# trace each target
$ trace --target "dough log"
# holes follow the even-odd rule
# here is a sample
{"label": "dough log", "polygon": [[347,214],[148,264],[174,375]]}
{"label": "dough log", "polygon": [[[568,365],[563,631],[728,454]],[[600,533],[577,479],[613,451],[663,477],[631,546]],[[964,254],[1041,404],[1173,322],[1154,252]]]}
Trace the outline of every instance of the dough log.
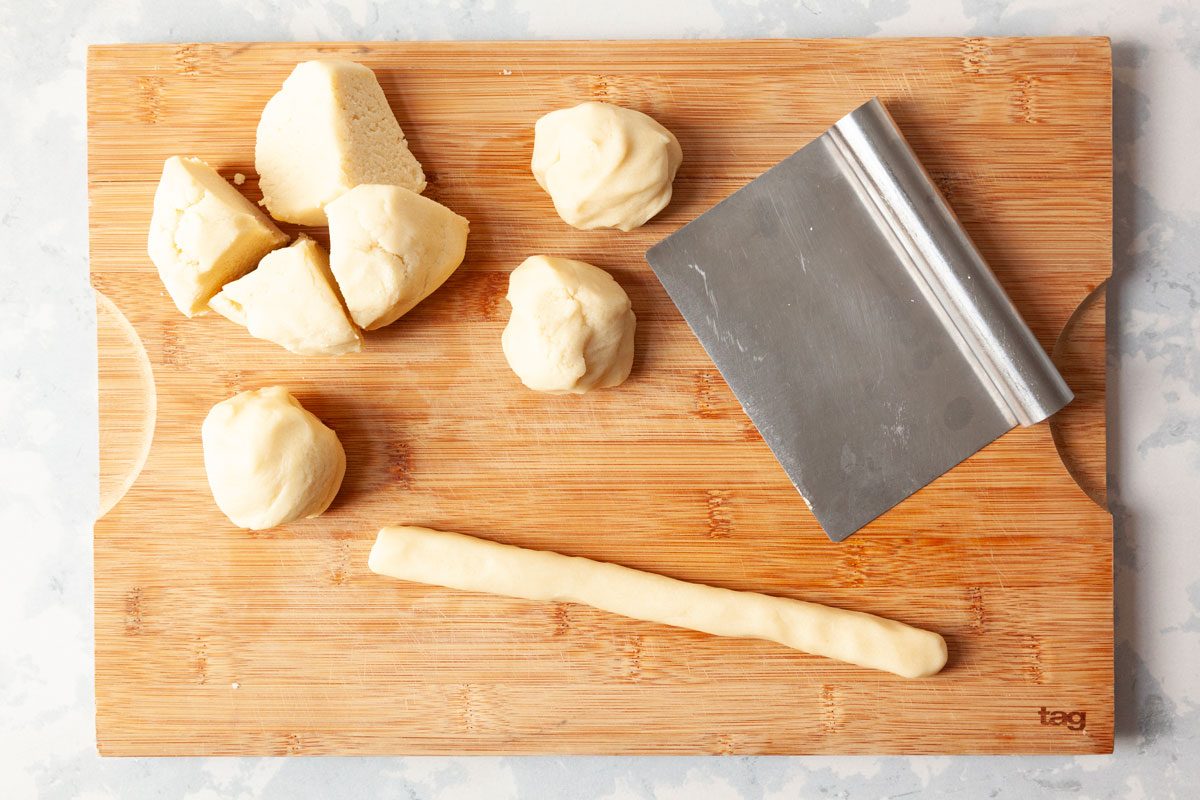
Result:
{"label": "dough log", "polygon": [[575,602],[632,618],[724,636],[770,640],[801,651],[913,678],[928,677],[940,671],[948,659],[945,641],[939,634],[875,616],[801,601],[686,582],[609,563],[496,543],[470,536],[415,527],[389,527],[381,530],[369,556],[369,568],[378,574],[409,581],[534,600]]}

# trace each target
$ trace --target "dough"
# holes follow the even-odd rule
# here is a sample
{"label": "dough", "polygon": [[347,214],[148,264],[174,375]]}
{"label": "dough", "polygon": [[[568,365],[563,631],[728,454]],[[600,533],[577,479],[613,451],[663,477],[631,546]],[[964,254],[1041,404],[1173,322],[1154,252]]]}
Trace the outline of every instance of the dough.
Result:
{"label": "dough", "polygon": [[277,386],[240,393],[213,406],[202,426],[202,442],[207,479],[218,507],[238,527],[261,531],[305,517],[314,517],[325,511],[339,490],[346,467],[345,453],[335,433],[309,412],[284,388]]}
{"label": "dough", "polygon": [[252,269],[266,253],[285,244],[288,237],[273,224],[270,219],[204,162],[196,158],[174,156],[166,160],[155,195],[148,239],[148,253],[173,301],[182,312],[190,317],[207,312],[209,301],[222,285]]}
{"label": "dough", "polygon": [[626,293],[606,271],[583,262],[545,256],[531,256],[511,273],[507,298],[513,310],[502,336],[502,348],[509,365],[528,388],[549,393],[582,393],[592,389],[620,385],[628,376],[632,365],[636,319]]}
{"label": "dough", "polygon": [[293,353],[335,355],[362,350],[362,338],[348,316],[333,286],[328,257],[320,246],[304,234],[292,246],[269,253],[254,271],[228,285],[209,302],[211,308],[232,321],[246,327],[252,336],[279,344]]}
{"label": "dough", "polygon": [[402,580],[541,601],[576,602],[628,617],[724,636],[765,639],[805,652],[913,678],[930,676],[940,671],[948,659],[945,641],[939,634],[875,616],[801,601],[686,582],[609,563],[516,547],[458,534],[413,527],[390,527],[380,530],[367,564],[373,572]]}
{"label": "dough", "polygon": [[276,219],[305,225],[325,225],[324,207],[347,190],[363,183],[398,184],[419,193],[427,187],[422,167],[410,151],[404,135],[372,70],[358,63],[339,60],[320,60],[299,63],[274,97],[265,105],[257,130],[255,161],[266,206]]}
{"label": "dough", "polygon": [[672,193],[672,183],[682,159],[682,151],[675,136],[649,116],[634,110],[599,102],[589,102],[552,112],[537,120],[531,170],[540,186],[548,192],[560,217],[568,224],[579,229],[614,228],[626,231],[639,227],[669,204]]}
{"label": "dough", "polygon": [[444,283],[464,259],[469,224],[467,220],[438,203],[399,186],[363,184],[348,191],[327,207],[331,247],[331,265],[333,273],[353,320],[362,328],[371,330],[388,325],[410,310]]}

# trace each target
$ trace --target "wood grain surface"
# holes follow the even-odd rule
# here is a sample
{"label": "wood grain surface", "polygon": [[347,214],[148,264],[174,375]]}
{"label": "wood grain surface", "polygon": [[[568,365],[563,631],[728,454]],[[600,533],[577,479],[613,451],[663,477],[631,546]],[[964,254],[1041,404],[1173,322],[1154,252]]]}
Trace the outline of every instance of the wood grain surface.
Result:
{"label": "wood grain surface", "polygon": [[[1103,326],[1060,343],[1071,314],[1111,271],[1111,65],[1105,38],[647,42],[112,45],[89,50],[88,80],[91,271],[100,302],[101,478],[116,505],[95,525],[97,739],[102,754],[693,753],[1090,753],[1112,749],[1112,520],[1076,483],[1055,449],[1058,438],[1078,474],[1103,472]],[[1056,348],[1085,385],[1088,409],[1056,437],[1047,424],[1011,432],[842,544],[828,541],[642,258],[645,249],[807,142],[873,94],[883,99],[1046,349]],[[374,68],[431,182],[427,193],[472,221],[466,262],[441,290],[396,324],[368,335],[365,353],[335,358],[295,356],[216,316],[187,320],[173,308],[144,252],[151,200],[164,158],[185,153],[249,178],[241,190],[257,201],[253,137],[260,110],[297,61],[323,56],[351,57]],[[412,523],[600,559],[685,579],[865,610],[942,632],[951,648],[948,669],[932,679],[908,681],[755,641],[729,640],[624,619],[581,607],[480,596],[384,579],[367,571],[366,556],[379,526]],[[205,482],[198,427],[211,405],[239,390],[281,383],[339,433],[350,460],[343,490],[327,515],[258,534],[235,529],[216,509]],[[527,392],[504,363],[500,345],[508,270],[535,252],[579,258],[609,269],[630,294],[638,319],[635,371],[624,386],[575,398]],[[589,99],[607,100],[648,112],[678,135],[685,154],[670,208],[638,232],[577,232],[561,222],[528,171],[534,119],[547,111]],[[1084,727],[1042,724],[1041,708],[1087,714]],[[137,379],[148,360],[154,392]],[[130,344],[121,311],[145,349]]]}

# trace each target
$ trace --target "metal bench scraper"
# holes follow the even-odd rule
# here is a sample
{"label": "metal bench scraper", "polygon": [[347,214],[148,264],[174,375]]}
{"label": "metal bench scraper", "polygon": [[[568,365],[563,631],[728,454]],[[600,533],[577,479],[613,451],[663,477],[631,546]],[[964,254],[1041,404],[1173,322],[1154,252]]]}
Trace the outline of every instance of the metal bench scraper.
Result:
{"label": "metal bench scraper", "polygon": [[647,260],[830,539],[841,541],[1013,427],[1038,423],[1068,403],[1072,394],[917,159],[884,106],[874,98],[841,119],[825,133],[648,251]]}

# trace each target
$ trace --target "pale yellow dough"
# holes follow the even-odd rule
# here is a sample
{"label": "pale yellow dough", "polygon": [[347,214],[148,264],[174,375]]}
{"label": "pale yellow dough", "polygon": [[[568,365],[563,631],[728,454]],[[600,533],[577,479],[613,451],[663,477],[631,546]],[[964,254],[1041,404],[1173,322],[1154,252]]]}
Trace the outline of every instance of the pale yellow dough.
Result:
{"label": "pale yellow dough", "polygon": [[213,406],[201,428],[205,468],[212,493],[219,508],[236,526],[257,531],[323,513],[338,493],[346,468],[345,452],[335,433],[307,410],[283,387],[276,386],[240,393]]}
{"label": "pale yellow dough", "polygon": [[331,248],[331,269],[354,322],[364,329],[371,330],[388,325],[406,313],[442,285],[463,261],[469,229],[468,221],[435,201],[398,186],[364,184],[351,189],[327,206]]}
{"label": "pale yellow dough", "polygon": [[372,572],[399,579],[453,588],[535,600],[579,603],[628,617],[722,636],[765,639],[802,651],[911,678],[928,677],[940,671],[947,661],[946,643],[940,635],[877,616],[790,599],[690,583],[605,562],[506,545],[470,536],[415,527],[387,527],[380,531],[367,561]]}
{"label": "pale yellow dough", "polygon": [[365,183],[397,184],[419,193],[427,187],[423,170],[411,151],[373,71],[358,63],[341,60],[319,60],[299,63],[264,108],[256,133],[255,164],[265,204],[275,219],[307,225],[325,225],[325,205],[355,186]]}
{"label": "pale yellow dough", "polygon": [[302,235],[291,246],[269,253],[254,271],[228,284],[210,302],[211,308],[232,321],[246,327],[251,335],[280,345],[292,352],[304,355],[337,355],[362,350],[362,337],[348,316],[334,288],[327,255],[319,245],[307,236]]}
{"label": "pale yellow dough", "polygon": [[287,236],[276,227],[267,216],[208,165],[197,158],[173,156],[166,160],[155,195],[148,237],[148,255],[157,268],[165,288],[179,310],[190,317],[207,312],[210,299],[225,284],[252,269],[264,255],[287,242]]}
{"label": "pale yellow dough", "polygon": [[674,177],[683,157],[677,137],[652,118],[635,110],[595,101],[548,113],[537,121],[531,167],[538,184],[549,194],[560,217],[568,224],[579,229],[612,228],[628,231],[637,228],[661,211],[670,201]]}
{"label": "pale yellow dough", "polygon": [[629,376],[633,360],[636,319],[626,292],[606,271],[584,262],[538,255],[529,258],[511,272],[507,297],[512,307],[510,319],[502,335],[502,349],[511,368],[528,388],[549,393],[583,393],[592,389],[617,386]]}

